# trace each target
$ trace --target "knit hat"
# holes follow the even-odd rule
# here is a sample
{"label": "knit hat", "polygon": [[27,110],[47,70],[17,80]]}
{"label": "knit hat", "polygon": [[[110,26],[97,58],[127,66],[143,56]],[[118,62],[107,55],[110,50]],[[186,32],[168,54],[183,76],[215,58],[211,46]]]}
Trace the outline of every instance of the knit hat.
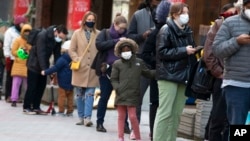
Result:
{"label": "knit hat", "polygon": [[158,22],[159,23],[166,23],[166,18],[168,17],[171,4],[168,0],[163,0],[163,2],[162,0],[158,6],[157,5],[156,14],[156,19]]}
{"label": "knit hat", "polygon": [[68,50],[70,47],[70,42],[72,41],[68,40],[64,42],[62,46],[62,49],[64,49]]}
{"label": "knit hat", "polygon": [[18,16],[14,18],[14,24],[16,25],[21,23],[25,23],[26,21],[25,17],[21,16]]}
{"label": "knit hat", "polygon": [[245,5],[250,2],[250,0],[243,0],[243,5]]}

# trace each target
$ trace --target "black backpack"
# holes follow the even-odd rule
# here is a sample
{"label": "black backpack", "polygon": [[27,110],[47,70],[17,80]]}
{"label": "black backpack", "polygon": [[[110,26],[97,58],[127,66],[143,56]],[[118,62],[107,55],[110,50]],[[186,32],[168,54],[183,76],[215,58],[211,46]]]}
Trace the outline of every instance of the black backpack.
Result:
{"label": "black backpack", "polygon": [[35,28],[31,30],[29,35],[28,36],[27,43],[28,43],[33,46],[33,44],[34,46],[37,40],[37,35],[43,30],[45,29],[42,28]]}
{"label": "black backpack", "polygon": [[207,68],[203,58],[200,58],[192,69],[191,73],[190,74],[190,78],[187,85],[185,94],[186,96],[195,98],[209,101],[210,99],[213,88],[213,83],[214,85],[215,78],[210,72]]}

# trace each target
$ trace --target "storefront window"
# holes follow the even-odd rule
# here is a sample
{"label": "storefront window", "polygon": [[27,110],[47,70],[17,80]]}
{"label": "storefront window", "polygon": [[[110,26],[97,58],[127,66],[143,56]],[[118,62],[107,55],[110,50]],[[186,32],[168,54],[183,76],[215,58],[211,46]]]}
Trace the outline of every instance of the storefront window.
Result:
{"label": "storefront window", "polygon": [[117,13],[121,13],[121,15],[123,15],[128,21],[129,16],[128,18],[129,14],[129,0],[115,0],[113,1],[113,5],[112,9],[113,7],[112,14],[112,21],[113,21]]}

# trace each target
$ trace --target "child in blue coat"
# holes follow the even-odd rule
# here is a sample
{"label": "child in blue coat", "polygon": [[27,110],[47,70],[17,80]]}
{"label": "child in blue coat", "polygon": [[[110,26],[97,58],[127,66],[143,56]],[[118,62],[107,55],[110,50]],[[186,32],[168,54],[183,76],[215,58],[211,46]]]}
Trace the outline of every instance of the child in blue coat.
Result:
{"label": "child in blue coat", "polygon": [[[58,115],[64,116],[66,113],[66,116],[73,116],[74,105],[73,102],[73,86],[71,85],[72,75],[72,70],[70,69],[70,65],[71,59],[67,53],[70,46],[70,40],[67,40],[62,46],[62,51],[61,49],[62,54],[60,58],[56,61],[55,65],[50,68],[46,69],[46,70],[41,72],[42,75],[50,75],[56,72],[57,72],[58,86],[59,84],[58,93],[58,104],[59,110]],[[67,99],[67,110],[65,114],[65,102]]]}

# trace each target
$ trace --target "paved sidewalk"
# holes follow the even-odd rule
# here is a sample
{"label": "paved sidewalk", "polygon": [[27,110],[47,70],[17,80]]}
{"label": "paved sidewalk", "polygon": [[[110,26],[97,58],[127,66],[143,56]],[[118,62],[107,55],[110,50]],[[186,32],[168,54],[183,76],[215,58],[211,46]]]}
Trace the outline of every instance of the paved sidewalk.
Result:
{"label": "paved sidewalk", "polygon": [[[117,114],[116,110],[108,110],[106,113],[106,117],[104,125],[107,130],[107,133],[101,133],[96,131],[96,123],[95,125],[96,117],[96,110],[93,110],[92,120],[94,124],[92,127],[78,126],[74,124],[80,120],[78,120],[76,111],[75,109],[73,117],[64,117],[48,115],[26,115],[22,113],[22,104],[17,104],[17,107],[13,107],[8,103],[5,102],[2,96],[2,100],[0,100],[0,140],[3,141],[75,141],[79,140],[84,141],[117,141]],[[150,141],[148,136],[149,134],[148,115],[148,111],[142,111],[142,118],[140,126],[142,141]],[[41,107],[43,110],[47,110],[48,106],[43,104]],[[125,133],[125,140],[129,141],[129,135]],[[185,139],[178,138],[177,141],[189,141]],[[57,106],[56,107],[56,111],[58,111]]]}

